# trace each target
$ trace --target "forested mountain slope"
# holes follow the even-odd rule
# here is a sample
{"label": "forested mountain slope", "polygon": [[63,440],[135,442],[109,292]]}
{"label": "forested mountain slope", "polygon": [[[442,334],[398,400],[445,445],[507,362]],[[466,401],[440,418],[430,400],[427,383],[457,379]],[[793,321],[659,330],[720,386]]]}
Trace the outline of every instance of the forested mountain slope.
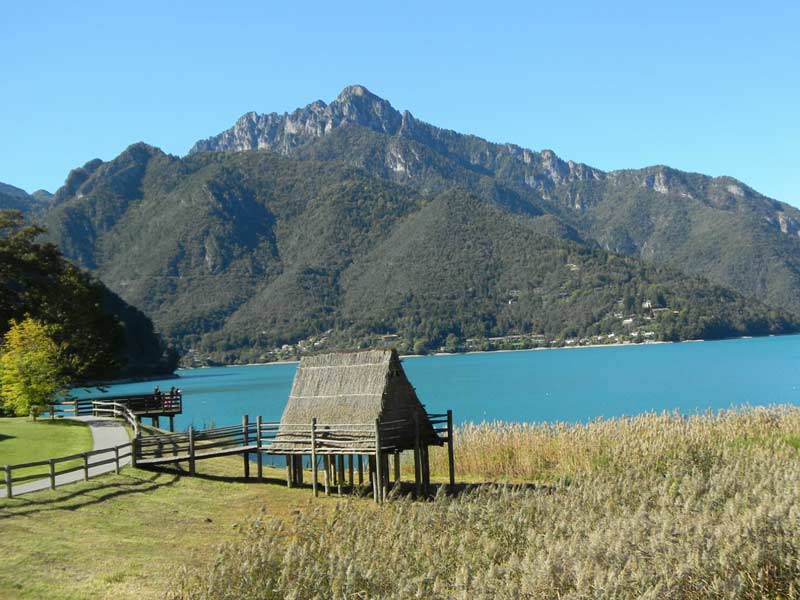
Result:
{"label": "forested mountain slope", "polygon": [[735,179],[682,172],[662,166],[633,170],[606,172],[579,163],[561,160],[551,150],[536,152],[508,144],[495,144],[477,137],[444,130],[414,118],[408,111],[400,112],[362,86],[350,86],[328,105],[319,100],[288,115],[246,113],[230,130],[196,144],[191,152],[235,152],[265,149],[300,158],[343,161],[363,168],[370,175],[413,188],[427,196],[458,186],[514,212],[555,215],[559,234],[571,239],[597,242],[601,247],[702,276],[776,306],[800,312],[800,211],[790,205],[765,197]]}
{"label": "forested mountain slope", "polygon": [[[441,165],[432,169],[424,185],[407,185],[370,168],[323,156],[322,146],[307,155],[284,157],[270,151],[196,153],[182,159],[138,143],[110,162],[93,161],[71,173],[45,220],[52,237],[69,257],[90,268],[119,295],[151,316],[159,329],[182,348],[226,362],[260,359],[268,349],[327,332],[342,346],[356,346],[374,334],[395,333],[407,348],[435,348],[451,339],[533,333],[561,339],[619,331],[624,317],[648,318],[648,327],[664,340],[797,331],[796,317],[699,279],[611,253],[593,243],[583,243],[579,223],[562,218],[551,200],[500,182],[465,166],[454,167],[476,175],[459,186],[448,183],[442,172],[453,164],[438,154]],[[341,136],[351,135],[366,148],[376,131],[343,127]],[[653,321],[644,305],[664,308],[662,316]],[[321,138],[327,143],[346,144],[345,140],[332,135]]]}

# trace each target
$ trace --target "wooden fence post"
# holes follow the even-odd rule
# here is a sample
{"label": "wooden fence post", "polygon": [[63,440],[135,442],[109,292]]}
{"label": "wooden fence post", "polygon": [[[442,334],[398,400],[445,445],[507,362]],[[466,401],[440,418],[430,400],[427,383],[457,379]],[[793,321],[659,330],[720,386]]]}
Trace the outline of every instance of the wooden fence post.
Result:
{"label": "wooden fence post", "polygon": [[[243,442],[243,446],[246,447],[248,446],[249,438],[248,433],[249,423],[249,419],[248,415],[244,415],[242,422]],[[244,471],[244,475],[245,479],[248,479],[250,475],[249,452],[245,451],[244,450],[243,455],[244,465],[243,463]]]}
{"label": "wooden fence post", "polygon": [[455,485],[454,460],[453,437],[453,423],[452,410],[447,410],[447,425],[448,449],[449,484],[452,489]]}
{"label": "wooden fence post", "polygon": [[311,449],[312,471],[312,488],[314,496],[318,498],[318,465],[316,447],[316,417],[313,417],[311,423]]}
{"label": "wooden fence post", "polygon": [[139,436],[135,435],[131,440],[130,445],[131,443],[130,452],[130,461],[131,467],[136,468],[137,464],[137,457],[138,437]]}
{"label": "wooden fence post", "polygon": [[49,459],[49,467],[50,489],[54,490],[56,486],[55,483],[55,464],[53,459]]}
{"label": "wooden fence post", "polygon": [[12,481],[12,469],[10,465],[4,465],[5,477],[5,482],[6,486],[7,498],[13,498]]}
{"label": "wooden fence post", "polygon": [[194,430],[193,426],[189,427],[188,435],[189,467],[190,476],[195,474],[195,451],[194,434]]}
{"label": "wooden fence post", "polygon": [[416,411],[413,416],[415,433],[414,450],[415,485],[415,490],[418,498],[421,494],[421,458],[420,430],[419,417]]}
{"label": "wooden fence post", "polygon": [[84,481],[88,481],[89,477],[88,468],[88,453],[84,452],[82,458],[83,456],[83,475]]}
{"label": "wooden fence post", "polygon": [[376,492],[375,501],[380,503],[383,500],[382,495],[383,490],[382,461],[380,431],[380,419],[375,419],[375,446],[376,458],[375,462],[376,468],[376,477],[375,477],[377,484],[375,487]]}
{"label": "wooden fence post", "polygon": [[256,424],[257,446],[257,477],[259,482],[263,482],[263,462],[262,449],[263,445],[262,438],[262,416],[257,416]]}
{"label": "wooden fence post", "polygon": [[114,450],[115,466],[115,474],[119,474],[120,467],[119,462],[119,448],[120,447],[116,446],[112,449]]}

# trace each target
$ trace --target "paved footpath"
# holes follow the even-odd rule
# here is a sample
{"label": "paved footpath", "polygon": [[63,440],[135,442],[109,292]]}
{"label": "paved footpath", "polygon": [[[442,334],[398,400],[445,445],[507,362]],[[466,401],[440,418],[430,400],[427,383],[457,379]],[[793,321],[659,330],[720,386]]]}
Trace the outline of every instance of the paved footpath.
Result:
{"label": "paved footpath", "polygon": [[[93,436],[93,450],[112,449],[116,446],[128,443],[130,439],[123,422],[106,417],[82,416],[73,419],[85,422],[90,428]],[[98,475],[114,471],[115,467],[114,463],[92,467],[91,465],[114,457],[113,449],[108,451],[89,457],[89,478],[94,477]],[[13,496],[49,489],[50,485],[49,477],[38,480],[22,483],[13,486]],[[59,486],[83,480],[83,469],[69,473],[55,476],[56,486]],[[131,458],[127,455],[120,459],[120,466],[129,464]],[[6,491],[4,483],[0,489],[0,497],[6,497]],[[127,454],[128,449],[122,451]]]}

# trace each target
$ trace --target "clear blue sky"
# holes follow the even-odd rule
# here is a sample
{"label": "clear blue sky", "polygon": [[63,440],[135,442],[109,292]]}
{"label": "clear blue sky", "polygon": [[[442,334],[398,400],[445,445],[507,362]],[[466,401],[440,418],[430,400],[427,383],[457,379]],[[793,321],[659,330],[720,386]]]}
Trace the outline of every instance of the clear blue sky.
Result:
{"label": "clear blue sky", "polygon": [[549,147],[561,156],[607,170],[661,164],[715,175],[731,175],[772,197],[800,206],[800,4],[796,2],[557,2],[483,3],[371,2],[212,2],[5,2],[0,19],[0,180],[30,191],[42,187],[54,192],[71,169],[95,157],[110,160],[131,143],[141,140],[182,156],[196,140],[221,132],[247,111],[286,112],[319,98],[329,102],[348,84],[359,83],[417,117],[443,127],[538,150]]}

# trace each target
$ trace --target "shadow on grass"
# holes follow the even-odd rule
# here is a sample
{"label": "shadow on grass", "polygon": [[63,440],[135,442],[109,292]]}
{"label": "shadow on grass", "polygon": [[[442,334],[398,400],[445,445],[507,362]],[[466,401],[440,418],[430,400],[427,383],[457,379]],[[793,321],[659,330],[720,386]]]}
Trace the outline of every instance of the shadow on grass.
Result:
{"label": "shadow on grass", "polygon": [[[174,485],[181,477],[179,473],[154,473],[149,477],[142,479],[128,477],[126,481],[118,481],[111,483],[96,483],[89,485],[84,485],[74,491],[67,493],[59,493],[57,497],[53,497],[41,499],[33,499],[26,497],[19,497],[12,500],[5,500],[7,506],[0,506],[0,520],[21,516],[27,516],[43,512],[62,511],[73,511],[118,497],[128,495],[145,493]],[[125,477],[124,474],[117,477]]]}
{"label": "shadow on grass", "polygon": [[189,475],[188,471],[181,466],[174,466],[166,465],[158,466],[154,465],[139,468],[145,468],[149,471],[166,474],[173,474],[179,476],[185,476],[210,481],[233,483],[256,484],[269,484],[286,486],[286,480],[274,477],[264,476],[261,481],[257,477],[256,467],[251,467],[251,477],[224,475],[211,473],[207,473],[196,471],[194,475]]}
{"label": "shadow on grass", "polygon": [[1,442],[8,439],[12,439],[16,438],[16,436],[8,435],[0,433],[0,442]]}
{"label": "shadow on grass", "polygon": [[69,418],[61,418],[51,419],[47,417],[41,418],[41,417],[34,421],[27,421],[33,424],[42,425],[52,427],[85,427],[86,423]]}

